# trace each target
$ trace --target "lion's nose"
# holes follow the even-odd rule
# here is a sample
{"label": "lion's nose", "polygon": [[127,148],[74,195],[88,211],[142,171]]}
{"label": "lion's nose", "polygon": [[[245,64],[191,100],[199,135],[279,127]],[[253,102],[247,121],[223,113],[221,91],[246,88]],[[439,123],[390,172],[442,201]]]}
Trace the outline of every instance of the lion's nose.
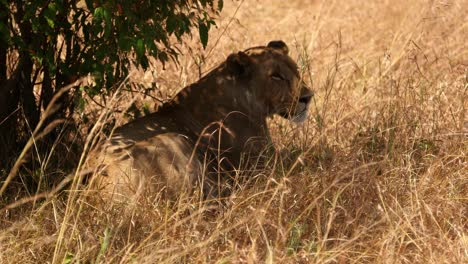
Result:
{"label": "lion's nose", "polygon": [[311,93],[309,93],[305,95],[303,95],[299,98],[299,102],[301,103],[308,104],[311,100],[313,96],[313,95],[312,91]]}

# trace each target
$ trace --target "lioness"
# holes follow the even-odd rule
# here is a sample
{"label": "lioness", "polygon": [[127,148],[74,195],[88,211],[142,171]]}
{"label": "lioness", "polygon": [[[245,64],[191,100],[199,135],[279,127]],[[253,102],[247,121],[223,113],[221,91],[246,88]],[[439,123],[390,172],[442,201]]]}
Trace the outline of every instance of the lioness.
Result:
{"label": "lioness", "polygon": [[302,81],[296,64],[288,55],[289,49],[283,41],[272,41],[266,46],[255,47],[229,55],[226,60],[200,80],[183,89],[169,102],[165,104],[156,112],[135,120],[117,129],[110,139],[91,152],[88,165],[96,168],[94,180],[101,192],[118,200],[146,194],[155,194],[162,191],[171,195],[186,191],[191,191],[194,186],[200,186],[205,195],[213,195],[216,191],[214,186],[219,177],[229,177],[230,172],[239,169],[246,156],[253,160],[272,143],[266,122],[266,118],[276,114],[296,122],[303,122],[306,118],[313,93]]}

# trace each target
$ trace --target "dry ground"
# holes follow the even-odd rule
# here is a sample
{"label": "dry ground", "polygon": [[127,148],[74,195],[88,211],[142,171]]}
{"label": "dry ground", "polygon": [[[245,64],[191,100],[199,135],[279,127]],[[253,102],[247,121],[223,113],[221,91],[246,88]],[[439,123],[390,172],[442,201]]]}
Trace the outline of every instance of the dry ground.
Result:
{"label": "dry ground", "polygon": [[[468,0],[438,1],[366,1],[248,0],[234,2],[226,1],[217,29],[211,32],[209,47],[204,51],[195,38],[181,47],[180,66],[168,65],[165,70],[156,63],[148,73],[133,72],[129,82],[159,89],[155,96],[166,98],[226,58],[229,53],[252,46],[263,45],[274,39],[281,39],[289,44],[293,58],[297,59],[307,82],[314,88],[316,95],[310,118],[304,126],[295,126],[276,118],[271,121],[271,129],[277,145],[302,153],[306,165],[290,169],[279,166],[238,189],[223,209],[209,210],[195,198],[172,203],[163,201],[142,204],[132,211],[93,210],[79,192],[71,191],[39,201],[20,210],[2,210],[0,237],[0,263],[13,263],[271,263],[468,263],[468,120],[467,116],[468,98]],[[128,97],[135,98],[153,107],[154,100],[128,93]],[[128,108],[128,99],[121,99],[113,107]],[[117,123],[126,122],[126,117],[115,111]]]}

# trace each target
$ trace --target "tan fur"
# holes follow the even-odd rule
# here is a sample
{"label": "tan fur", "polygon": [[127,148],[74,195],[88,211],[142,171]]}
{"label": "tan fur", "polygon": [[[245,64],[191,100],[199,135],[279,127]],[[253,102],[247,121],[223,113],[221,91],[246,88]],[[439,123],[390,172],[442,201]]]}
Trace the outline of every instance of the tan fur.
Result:
{"label": "tan fur", "polygon": [[243,157],[247,156],[253,159],[270,144],[271,140],[265,119],[275,114],[300,122],[305,120],[312,92],[303,83],[298,72],[296,63],[287,55],[289,48],[281,41],[273,41],[266,46],[256,47],[232,54],[219,66],[197,82],[185,88],[170,102],[164,105],[156,112],[118,128],[109,140],[103,143],[90,154],[88,166],[95,168],[96,172],[93,181],[104,196],[113,199],[122,200],[141,195],[155,195],[161,193],[172,196],[191,191],[194,186],[199,186],[207,196],[217,192],[214,182],[221,178],[229,178],[233,171],[240,168]]}

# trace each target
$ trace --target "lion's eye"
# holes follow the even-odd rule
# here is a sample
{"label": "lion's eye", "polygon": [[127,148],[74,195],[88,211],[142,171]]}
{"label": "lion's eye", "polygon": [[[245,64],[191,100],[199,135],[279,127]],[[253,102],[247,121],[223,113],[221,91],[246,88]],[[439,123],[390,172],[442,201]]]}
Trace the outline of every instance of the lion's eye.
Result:
{"label": "lion's eye", "polygon": [[275,73],[271,75],[271,77],[273,80],[280,81],[285,80],[285,78],[279,74],[277,73]]}

